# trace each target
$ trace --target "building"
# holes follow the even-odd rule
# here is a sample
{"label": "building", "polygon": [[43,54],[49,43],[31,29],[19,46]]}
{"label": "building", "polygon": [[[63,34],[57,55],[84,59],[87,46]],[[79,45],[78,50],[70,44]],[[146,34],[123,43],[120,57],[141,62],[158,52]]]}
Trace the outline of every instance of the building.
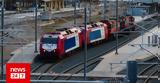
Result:
{"label": "building", "polygon": [[[30,8],[35,7],[35,0],[5,0],[5,9],[8,10],[18,10],[16,9],[21,10]],[[52,9],[58,10],[62,8],[64,8],[64,0],[37,0],[39,5],[39,7],[45,8],[47,10],[54,10]]]}
{"label": "building", "polygon": [[47,10],[58,10],[62,8],[64,8],[64,0],[42,0],[43,5],[46,11]]}
{"label": "building", "polygon": [[[58,10],[65,7],[73,7],[74,5],[75,0],[37,0],[39,5],[39,7],[44,8],[46,10]],[[34,4],[36,0],[5,0],[5,8],[8,10],[13,10],[22,9],[20,10],[27,9],[33,7],[35,7],[35,4]],[[76,0],[78,5],[80,5],[80,3],[86,1],[84,0]],[[87,2],[97,2],[100,0],[87,0]]]}
{"label": "building", "polygon": [[17,8],[26,9],[33,6],[33,0],[5,0],[5,8],[8,10],[16,10]]}

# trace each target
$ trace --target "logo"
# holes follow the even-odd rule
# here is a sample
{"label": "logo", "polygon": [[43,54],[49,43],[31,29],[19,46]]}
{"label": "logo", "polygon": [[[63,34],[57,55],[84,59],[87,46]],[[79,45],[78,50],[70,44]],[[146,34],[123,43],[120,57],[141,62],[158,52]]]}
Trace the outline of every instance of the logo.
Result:
{"label": "logo", "polygon": [[6,83],[30,83],[30,64],[28,63],[7,63],[6,66]]}

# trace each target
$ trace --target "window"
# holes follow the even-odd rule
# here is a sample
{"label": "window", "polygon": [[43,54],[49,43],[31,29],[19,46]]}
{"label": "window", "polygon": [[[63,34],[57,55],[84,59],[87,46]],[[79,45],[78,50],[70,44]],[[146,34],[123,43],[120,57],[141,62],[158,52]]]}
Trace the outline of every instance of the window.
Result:
{"label": "window", "polygon": [[42,41],[43,43],[50,44],[56,44],[57,42],[57,38],[43,38]]}

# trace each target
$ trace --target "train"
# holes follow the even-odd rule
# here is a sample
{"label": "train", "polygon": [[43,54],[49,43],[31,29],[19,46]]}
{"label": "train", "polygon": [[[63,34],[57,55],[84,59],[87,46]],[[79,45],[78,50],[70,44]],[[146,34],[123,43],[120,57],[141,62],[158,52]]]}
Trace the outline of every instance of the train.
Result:
{"label": "train", "polygon": [[[69,28],[60,29],[60,30],[54,32],[48,33],[43,34],[40,40],[40,48],[39,46],[40,56],[43,57],[47,57],[49,56],[61,59],[68,55],[66,55],[66,54],[79,48],[82,48],[84,46],[85,42],[85,31],[86,33],[86,41],[87,45],[89,45],[96,42],[101,41],[103,40],[108,41],[112,35],[112,33],[116,32],[129,27],[129,26],[134,25],[134,22],[135,20],[133,16],[120,16],[118,22],[118,28],[116,28],[116,20],[112,18],[109,20],[101,20],[97,22],[93,23],[88,23],[86,27],[86,30],[84,26],[73,26]],[[134,28],[133,26],[132,29]]]}

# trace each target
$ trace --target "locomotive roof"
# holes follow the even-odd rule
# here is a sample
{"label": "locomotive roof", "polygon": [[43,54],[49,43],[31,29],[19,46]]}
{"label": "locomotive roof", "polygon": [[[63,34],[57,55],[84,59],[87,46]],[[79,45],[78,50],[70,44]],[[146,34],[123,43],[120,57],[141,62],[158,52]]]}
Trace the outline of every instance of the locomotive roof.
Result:
{"label": "locomotive roof", "polygon": [[75,28],[69,28],[63,31],[59,31],[54,33],[47,33],[43,35],[43,38],[48,38],[49,37],[53,38],[58,37],[61,39],[62,39],[66,36],[74,33],[80,33],[81,32],[79,28],[73,27]]}
{"label": "locomotive roof", "polygon": [[75,27],[74,28],[70,28],[64,31],[61,31],[60,34],[64,36],[67,35],[75,33],[77,33],[81,32],[79,28]]}
{"label": "locomotive roof", "polygon": [[[53,37],[57,37],[64,38],[66,36],[76,33],[80,33],[83,28],[84,30],[84,26],[79,26],[79,27],[65,28],[57,29],[59,30],[53,33],[47,33],[42,37],[50,37],[48,36]],[[87,30],[90,28],[96,28],[100,26],[105,26],[107,25],[101,22],[99,22],[92,24],[88,24],[87,26]],[[95,27],[95,25],[96,25],[96,26]]]}

